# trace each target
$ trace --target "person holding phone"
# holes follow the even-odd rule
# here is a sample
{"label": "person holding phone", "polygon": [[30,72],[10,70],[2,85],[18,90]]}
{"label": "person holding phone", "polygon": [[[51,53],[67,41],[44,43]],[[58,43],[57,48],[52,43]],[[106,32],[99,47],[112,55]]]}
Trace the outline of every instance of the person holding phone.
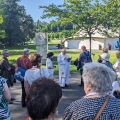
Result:
{"label": "person holding phone", "polygon": [[47,55],[46,66],[46,68],[48,72],[49,73],[51,78],[54,79],[54,70],[56,67],[57,66],[53,66],[52,59],[54,57],[54,53],[53,52],[49,52]]}

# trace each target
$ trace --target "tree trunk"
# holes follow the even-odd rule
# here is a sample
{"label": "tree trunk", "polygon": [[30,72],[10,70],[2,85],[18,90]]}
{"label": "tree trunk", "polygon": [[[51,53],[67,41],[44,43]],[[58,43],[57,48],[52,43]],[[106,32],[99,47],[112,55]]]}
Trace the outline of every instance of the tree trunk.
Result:
{"label": "tree trunk", "polygon": [[119,34],[119,46],[118,44],[119,48],[119,52],[120,50],[120,31]]}
{"label": "tree trunk", "polygon": [[8,38],[9,42],[9,45],[11,48],[12,44],[11,38]]}
{"label": "tree trunk", "polygon": [[90,43],[90,54],[91,52],[91,33],[89,33],[89,37]]}

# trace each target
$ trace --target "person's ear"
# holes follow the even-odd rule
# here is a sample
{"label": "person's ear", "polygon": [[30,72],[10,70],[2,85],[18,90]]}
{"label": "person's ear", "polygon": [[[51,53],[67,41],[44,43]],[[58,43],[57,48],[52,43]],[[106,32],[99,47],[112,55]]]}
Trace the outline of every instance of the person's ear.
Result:
{"label": "person's ear", "polygon": [[53,120],[55,115],[59,112],[58,111],[56,107],[55,111],[51,112],[48,118],[52,119]]}

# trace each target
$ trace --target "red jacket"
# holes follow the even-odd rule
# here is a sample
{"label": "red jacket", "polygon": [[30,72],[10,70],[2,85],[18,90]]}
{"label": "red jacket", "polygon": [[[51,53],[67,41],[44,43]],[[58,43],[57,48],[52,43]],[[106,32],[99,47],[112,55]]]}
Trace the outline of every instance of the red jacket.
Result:
{"label": "red jacket", "polygon": [[[32,68],[32,64],[29,59],[28,57],[23,55],[24,56],[20,57],[20,67],[24,68],[26,70]],[[18,61],[17,59],[16,66],[16,71],[18,68]],[[18,59],[19,59],[19,58],[18,57]]]}

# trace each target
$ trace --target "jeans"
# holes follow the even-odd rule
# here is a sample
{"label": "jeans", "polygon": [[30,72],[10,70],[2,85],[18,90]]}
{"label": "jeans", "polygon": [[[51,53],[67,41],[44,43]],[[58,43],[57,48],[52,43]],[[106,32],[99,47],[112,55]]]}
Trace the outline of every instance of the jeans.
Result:
{"label": "jeans", "polygon": [[83,69],[80,69],[81,81],[81,85],[84,85],[83,78],[82,79]]}

